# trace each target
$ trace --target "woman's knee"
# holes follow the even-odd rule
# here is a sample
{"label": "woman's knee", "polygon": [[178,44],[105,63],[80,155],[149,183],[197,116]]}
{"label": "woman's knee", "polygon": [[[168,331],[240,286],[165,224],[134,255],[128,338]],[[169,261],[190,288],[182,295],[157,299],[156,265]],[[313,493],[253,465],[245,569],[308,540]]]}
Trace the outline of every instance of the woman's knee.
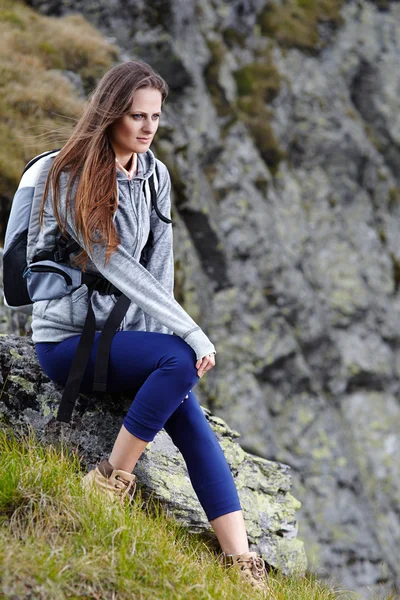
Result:
{"label": "woman's knee", "polygon": [[183,378],[187,379],[187,384],[190,385],[198,380],[196,365],[196,356],[194,350],[183,340],[177,336],[171,336],[172,339],[167,350],[159,362],[158,368],[169,371],[173,371]]}

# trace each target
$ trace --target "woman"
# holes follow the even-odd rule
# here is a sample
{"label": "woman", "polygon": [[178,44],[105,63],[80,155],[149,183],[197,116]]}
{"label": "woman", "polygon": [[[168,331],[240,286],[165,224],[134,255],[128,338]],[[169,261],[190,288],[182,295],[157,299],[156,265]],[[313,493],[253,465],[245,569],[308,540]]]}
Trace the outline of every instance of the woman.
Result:
{"label": "woman", "polygon": [[[111,498],[119,497],[131,501],[135,486],[135,476],[131,473],[146,446],[163,427],[184,456],[192,484],[221,545],[224,564],[236,567],[256,587],[266,588],[266,571],[262,559],[249,551],[246,531],[239,500],[232,476],[220,446],[203,413],[192,389],[199,379],[215,366],[215,348],[203,331],[174,299],[172,225],[150,212],[143,193],[143,185],[157,166],[160,177],[157,195],[158,208],[164,216],[170,217],[170,177],[166,166],[156,158],[149,148],[158,128],[163,103],[168,93],[167,83],[148,65],[140,60],[119,64],[106,73],[93,93],[69,140],[56,157],[48,175],[40,216],[42,226],[38,244],[38,251],[52,248],[57,234],[66,232],[79,243],[82,251],[74,257],[74,263],[84,271],[101,274],[132,301],[130,307],[112,342],[107,383],[107,392],[130,392],[135,398],[125,418],[110,455],[84,477],[84,486],[94,486]],[[88,290],[85,284],[67,297],[34,303],[32,329],[38,358],[45,373],[58,384],[65,385],[88,308]],[[93,292],[91,299],[96,321],[96,334],[91,356],[81,387],[81,391],[91,391],[98,337],[116,298]],[[145,267],[139,260],[151,226],[154,238]]]}

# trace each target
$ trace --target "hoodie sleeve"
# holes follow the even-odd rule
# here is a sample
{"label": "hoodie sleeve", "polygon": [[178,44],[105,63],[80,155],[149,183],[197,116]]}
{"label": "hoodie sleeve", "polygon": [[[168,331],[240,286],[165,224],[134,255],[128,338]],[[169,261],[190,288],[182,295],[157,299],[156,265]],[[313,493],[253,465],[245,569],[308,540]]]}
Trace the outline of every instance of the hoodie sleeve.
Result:
{"label": "hoodie sleeve", "polygon": [[[153,236],[153,244],[147,256],[146,268],[173,298],[174,296],[174,267],[173,244],[173,227],[172,223],[166,223],[159,218],[153,208],[150,219],[150,225]],[[160,169],[160,181],[157,196],[157,205],[161,213],[166,217],[171,219],[171,200],[170,196],[171,186],[171,182],[169,172],[164,166],[163,170]],[[145,313],[146,330],[160,333],[173,334],[173,331],[147,313]]]}
{"label": "hoodie sleeve", "polygon": [[[98,271],[132,301],[141,307],[143,311],[156,321],[160,323],[187,342],[195,352],[197,360],[211,353],[216,352],[215,347],[204,332],[174,298],[171,292],[171,282],[166,290],[153,274],[149,271],[120,244],[112,254],[107,264],[105,264],[106,246],[100,242],[93,243],[90,252],[76,232],[75,223],[75,214],[71,203],[72,210],[65,211],[65,193],[67,182],[63,173],[60,180],[60,212],[63,219],[67,212],[67,220],[66,225],[68,233],[88,252],[89,257]],[[165,237],[159,233],[159,240]],[[160,207],[164,202],[160,197]],[[171,231],[165,235],[172,235]],[[165,223],[168,228],[172,226]]]}

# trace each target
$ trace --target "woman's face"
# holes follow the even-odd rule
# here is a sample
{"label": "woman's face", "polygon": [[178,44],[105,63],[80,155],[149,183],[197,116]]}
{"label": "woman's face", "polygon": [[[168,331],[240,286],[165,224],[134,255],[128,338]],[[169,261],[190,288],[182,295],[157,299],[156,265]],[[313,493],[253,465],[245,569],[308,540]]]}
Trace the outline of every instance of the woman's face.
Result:
{"label": "woman's face", "polygon": [[131,155],[133,152],[138,153],[143,153],[147,151],[158,128],[161,112],[162,97],[160,91],[150,88],[143,88],[135,91],[130,112],[114,121],[109,129],[109,136],[111,144],[117,157]]}

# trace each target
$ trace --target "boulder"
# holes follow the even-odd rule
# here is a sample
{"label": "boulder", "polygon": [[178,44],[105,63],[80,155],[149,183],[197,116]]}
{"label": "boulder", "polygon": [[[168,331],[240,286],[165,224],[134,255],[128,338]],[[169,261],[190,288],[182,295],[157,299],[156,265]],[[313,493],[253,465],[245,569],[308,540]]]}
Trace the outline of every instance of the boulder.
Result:
{"label": "boulder", "polygon": [[[32,428],[39,440],[49,444],[63,440],[70,448],[78,449],[84,469],[93,468],[98,461],[110,452],[132,398],[114,394],[90,395],[81,393],[70,424],[62,423],[56,420],[57,409],[62,393],[62,388],[50,381],[43,372],[37,360],[34,344],[29,337],[9,335],[2,333],[0,337],[0,413],[1,423],[23,432]],[[306,560],[303,543],[297,536],[298,530],[294,513],[302,504],[290,494],[291,484],[290,466],[255,456],[243,450],[237,441],[238,433],[230,429],[222,419],[213,415],[209,410],[203,409],[223,449],[234,478],[243,507],[251,549],[260,552],[269,565],[287,574],[306,571]],[[166,511],[194,532],[214,537],[209,523],[191,485],[183,458],[166,433],[162,430],[146,449],[135,468],[139,483],[145,495],[152,495],[161,502]]]}

